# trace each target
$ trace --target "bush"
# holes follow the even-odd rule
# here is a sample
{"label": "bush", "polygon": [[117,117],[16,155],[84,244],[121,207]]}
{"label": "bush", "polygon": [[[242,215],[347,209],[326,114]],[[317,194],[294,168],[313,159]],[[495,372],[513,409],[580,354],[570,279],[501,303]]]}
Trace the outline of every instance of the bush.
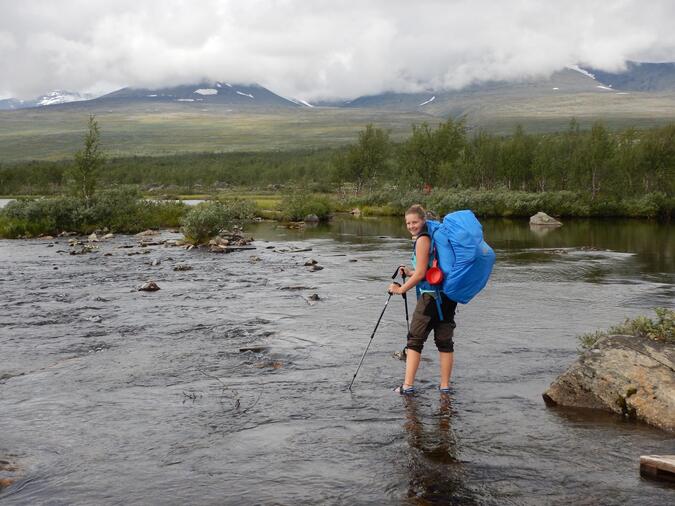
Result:
{"label": "bush", "polygon": [[253,218],[255,211],[255,204],[249,201],[236,199],[225,201],[212,201],[200,203],[190,210],[182,219],[182,231],[187,241],[193,244],[201,244],[206,243],[212,238],[222,233],[233,225]]}
{"label": "bush", "polygon": [[334,206],[330,199],[324,196],[316,196],[306,195],[298,193],[294,193],[283,198],[280,205],[282,215],[285,219],[293,221],[301,221],[308,215],[313,214],[317,216],[320,221],[327,221],[332,213]]}

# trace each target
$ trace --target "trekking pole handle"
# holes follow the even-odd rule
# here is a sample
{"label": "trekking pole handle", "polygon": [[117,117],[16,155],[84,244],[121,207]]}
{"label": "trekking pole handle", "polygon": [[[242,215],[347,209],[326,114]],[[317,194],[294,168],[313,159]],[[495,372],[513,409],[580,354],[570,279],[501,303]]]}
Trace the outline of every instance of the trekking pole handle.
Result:
{"label": "trekking pole handle", "polygon": [[[397,282],[392,283],[396,285],[400,287],[401,287],[401,284]],[[390,293],[388,290],[388,293],[389,295],[393,295],[391,291]]]}
{"label": "trekking pole handle", "polygon": [[395,279],[401,272],[401,275],[405,277],[404,270],[402,271],[401,269],[405,267],[403,265],[399,265],[396,269],[393,275],[392,275],[391,279]]}

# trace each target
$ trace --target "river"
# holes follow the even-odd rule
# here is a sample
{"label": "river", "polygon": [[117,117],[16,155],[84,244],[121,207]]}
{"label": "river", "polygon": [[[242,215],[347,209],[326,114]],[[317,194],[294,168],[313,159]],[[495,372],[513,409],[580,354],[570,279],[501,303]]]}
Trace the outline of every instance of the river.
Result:
{"label": "river", "polygon": [[[2,287],[0,298],[0,459],[17,463],[16,482],[0,492],[1,504],[665,504],[673,502],[673,488],[639,478],[639,455],[675,453],[675,436],[610,414],[546,408],[540,394],[577,358],[577,335],[607,327],[660,306],[673,306],[675,269],[673,225],[641,221],[569,221],[560,229],[537,233],[523,220],[484,220],[485,236],[498,255],[489,287],[457,313],[452,395],[442,400],[437,391],[438,361],[432,340],[424,350],[416,397],[404,399],[391,391],[401,382],[404,364],[391,356],[403,346],[406,328],[402,298],[392,298],[352,390],[347,388],[387,297],[385,290],[395,266],[408,260],[411,243],[400,220],[338,217],[329,225],[291,231],[266,222],[248,226],[257,250],[223,254],[154,245],[139,248],[135,237],[121,235],[99,245],[99,252],[70,256],[67,240],[0,240]],[[152,278],[162,289],[153,293],[137,291],[137,286]],[[315,258],[324,269],[310,273],[304,263]],[[193,270],[174,271],[176,264],[188,264]],[[163,240],[179,236],[163,231]]]}

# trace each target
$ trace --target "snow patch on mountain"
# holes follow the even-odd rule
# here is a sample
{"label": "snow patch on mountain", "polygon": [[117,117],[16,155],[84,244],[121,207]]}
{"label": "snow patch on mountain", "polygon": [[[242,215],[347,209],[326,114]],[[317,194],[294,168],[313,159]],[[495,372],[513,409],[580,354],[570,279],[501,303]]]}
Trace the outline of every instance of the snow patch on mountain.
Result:
{"label": "snow patch on mountain", "polygon": [[423,106],[429,103],[434,101],[437,98],[434,96],[433,95],[430,99],[420,104],[419,105],[419,106]]}
{"label": "snow patch on mountain", "polygon": [[577,65],[568,65],[567,67],[568,69],[576,71],[585,75],[593,79],[593,80],[597,80],[596,79],[595,75],[583,69]]}
{"label": "snow patch on mountain", "polygon": [[302,105],[307,107],[314,108],[315,106],[304,100],[300,99],[291,98],[286,100],[290,100],[289,101],[298,105]]}
{"label": "snow patch on mountain", "polygon": [[615,91],[610,87],[599,85],[595,86],[600,89],[612,91]]}
{"label": "snow patch on mountain", "polygon": [[249,98],[254,99],[254,96],[252,94],[248,94],[237,90],[236,93],[242,96],[245,96]]}
{"label": "snow patch on mountain", "polygon": [[205,88],[203,89],[202,88],[195,90],[193,93],[206,96],[210,95],[214,95],[218,94],[218,90],[217,89],[209,88]]}
{"label": "snow patch on mountain", "polygon": [[42,96],[37,99],[37,105],[43,106],[68,103],[71,102],[87,100],[91,98],[90,96],[83,96],[78,93],[59,90],[54,90]]}

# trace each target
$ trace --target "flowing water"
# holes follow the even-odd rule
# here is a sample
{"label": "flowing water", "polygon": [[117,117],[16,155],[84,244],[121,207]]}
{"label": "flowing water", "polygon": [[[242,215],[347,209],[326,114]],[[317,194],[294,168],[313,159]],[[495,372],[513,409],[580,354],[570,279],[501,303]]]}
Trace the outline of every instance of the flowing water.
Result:
{"label": "flowing water", "polygon": [[[402,298],[392,297],[351,392],[346,390],[387,298],[385,289],[396,266],[407,261],[411,245],[400,220],[337,218],[331,225],[298,231],[263,223],[248,227],[258,249],[227,254],[158,246],[138,247],[136,238],[123,235],[99,244],[99,252],[72,256],[66,240],[0,241],[0,459],[17,463],[16,482],[0,492],[1,504],[673,504],[674,488],[639,478],[639,455],[675,453],[675,436],[607,413],[546,408],[540,394],[577,358],[577,334],[605,328],[660,306],[673,306],[675,269],[673,225],[624,221],[577,221],[544,233],[530,230],[525,221],[484,221],[485,235],[498,257],[489,286],[457,315],[452,396],[442,400],[437,391],[438,361],[432,340],[424,350],[416,398],[401,398],[391,390],[401,382],[404,364],[391,356],[403,346],[406,330]],[[152,278],[162,289],[153,293],[137,291],[138,285]],[[324,269],[310,273],[303,263],[315,258]],[[188,264],[193,270],[173,271],[176,264]],[[164,231],[164,239],[178,236]]]}

